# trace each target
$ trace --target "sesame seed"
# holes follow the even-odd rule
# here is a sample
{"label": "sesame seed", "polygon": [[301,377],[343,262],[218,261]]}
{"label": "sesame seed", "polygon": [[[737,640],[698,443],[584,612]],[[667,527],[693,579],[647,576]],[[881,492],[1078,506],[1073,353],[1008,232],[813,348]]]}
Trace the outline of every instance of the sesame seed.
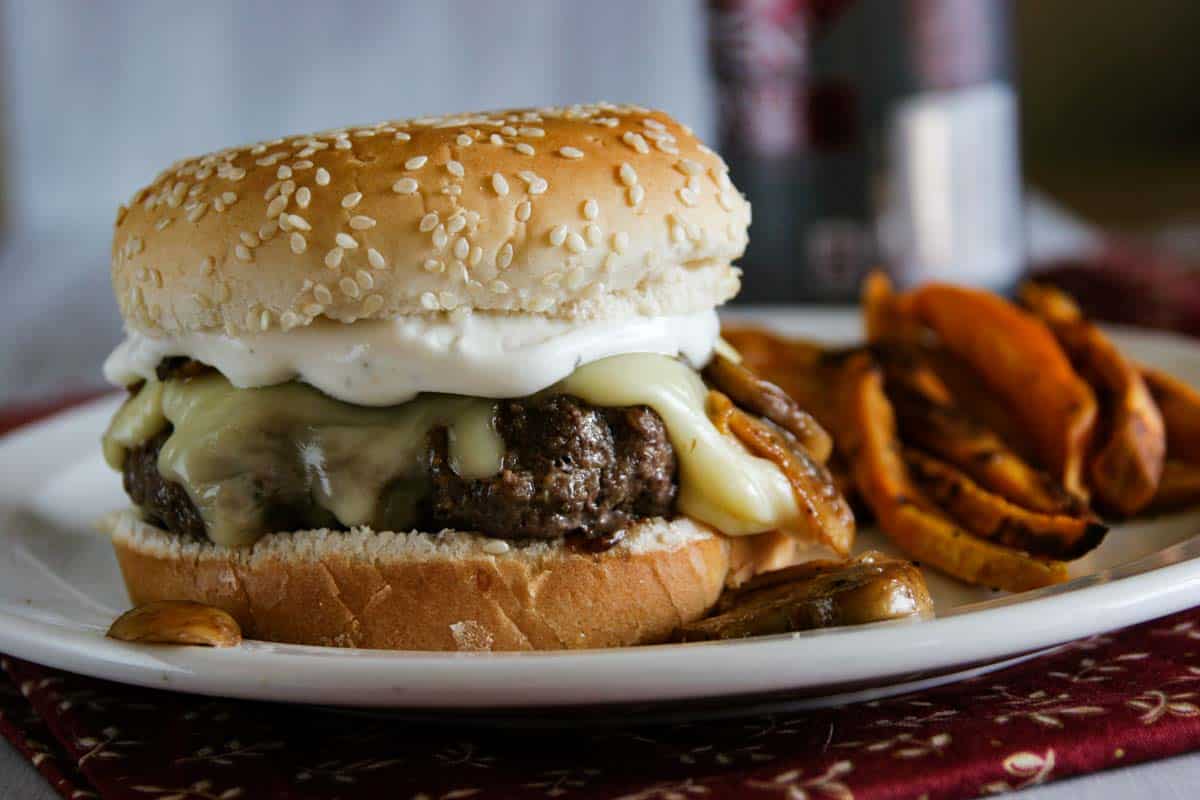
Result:
{"label": "sesame seed", "polygon": [[403,131],[399,131],[394,134],[394,140],[399,141],[411,141],[411,135]]}
{"label": "sesame seed", "polygon": [[304,253],[307,247],[307,242],[304,236],[299,233],[295,232],[290,235],[289,239],[290,247],[293,253],[298,254]]}
{"label": "sesame seed", "polygon": [[268,206],[267,211],[268,218],[276,218],[283,212],[287,205],[289,200],[288,196],[280,195],[273,199]]}
{"label": "sesame seed", "polygon": [[530,184],[528,190],[530,195],[540,195],[547,191],[549,184],[545,179],[538,177],[535,181]]}
{"label": "sesame seed", "polygon": [[670,236],[673,243],[679,244],[686,240],[686,233],[682,225],[676,224],[672,225],[670,231]]}
{"label": "sesame seed", "polygon": [[302,187],[296,192],[295,197],[296,201],[300,208],[307,209],[311,201],[311,190],[307,187]]}
{"label": "sesame seed", "polygon": [[481,262],[483,255],[483,251],[482,247],[478,245],[474,245],[471,249],[468,261],[469,265],[473,267],[477,266]]}
{"label": "sesame seed", "polygon": [[644,127],[657,131],[666,131],[666,126],[657,120],[651,118],[647,118],[642,120]]}
{"label": "sesame seed", "polygon": [[657,148],[661,151],[670,154],[676,155],[680,152],[677,146],[676,146],[668,140],[664,138],[658,138],[655,143]]}
{"label": "sesame seed", "polygon": [[675,167],[680,171],[689,176],[697,176],[703,172],[703,167],[697,162],[688,158],[683,158],[676,162]]}
{"label": "sesame seed", "polygon": [[432,234],[432,241],[436,249],[440,251],[445,247],[448,241],[448,235],[444,226],[439,224]]}
{"label": "sesame seed", "polygon": [[345,249],[357,249],[358,243],[353,236],[343,232],[338,232],[335,237],[335,241],[338,246]]}
{"label": "sesame seed", "polygon": [[259,326],[261,330],[265,331],[269,329],[271,322],[271,314],[269,310],[263,310],[259,318]]}
{"label": "sesame seed", "polygon": [[499,173],[493,173],[491,177],[491,183],[494,190],[498,196],[506,196],[509,192],[509,186],[507,180]]}
{"label": "sesame seed", "polygon": [[222,201],[227,205],[232,205],[236,203],[238,199],[238,195],[231,191],[226,191],[221,196]]}
{"label": "sesame seed", "polygon": [[729,212],[733,210],[735,205],[734,199],[732,193],[728,192],[722,192],[718,194],[718,202],[725,211]]}
{"label": "sesame seed", "polygon": [[355,273],[355,279],[359,286],[364,290],[371,290],[374,286],[374,278],[368,271],[360,269]]}
{"label": "sesame seed", "polygon": [[282,164],[277,170],[276,177],[281,180],[291,178],[293,173],[291,167]]}
{"label": "sesame seed", "polygon": [[585,153],[577,148],[569,146],[565,146],[559,149],[559,154],[566,158],[573,159],[581,159]]}
{"label": "sesame seed", "polygon": [[563,276],[561,272],[555,271],[547,274],[543,277],[541,283],[545,286],[553,288],[559,285]]}
{"label": "sesame seed", "polygon": [[160,231],[164,230],[167,226],[171,224],[172,220],[171,218],[160,218],[155,224],[156,230]]}
{"label": "sesame seed", "polygon": [[465,170],[462,164],[456,160],[451,160],[446,163],[446,168],[450,173],[456,177],[461,178],[465,175]]}
{"label": "sesame seed", "polygon": [[612,249],[617,253],[623,253],[628,249],[630,238],[628,233],[620,230],[620,232],[614,233],[612,239]]}
{"label": "sesame seed", "polygon": [[457,259],[464,260],[468,257],[470,250],[470,244],[465,237],[461,237],[456,240],[452,251]]}
{"label": "sesame seed", "polygon": [[458,306],[458,299],[450,291],[443,291],[438,293],[438,299],[442,307],[447,310],[452,310]]}
{"label": "sesame seed", "polygon": [[513,246],[511,242],[506,242],[499,251],[497,257],[497,267],[500,269],[506,269],[512,262],[514,254]]}
{"label": "sesame seed", "polygon": [[642,154],[648,154],[650,151],[645,139],[642,135],[631,131],[626,131],[622,136],[622,141],[639,153]]}
{"label": "sesame seed", "polygon": [[686,205],[690,207],[696,205],[698,199],[696,193],[687,187],[682,187],[677,192],[679,199]]}
{"label": "sesame seed", "polygon": [[694,175],[687,179],[687,188],[698,196],[701,190],[699,177]]}
{"label": "sesame seed", "polygon": [[384,300],[382,296],[378,294],[373,294],[366,298],[363,304],[363,314],[370,315],[374,314],[380,310],[384,304]]}
{"label": "sesame seed", "polygon": [[507,542],[500,539],[489,539],[484,543],[483,548],[484,552],[491,555],[501,555],[508,552],[510,548]]}
{"label": "sesame seed", "polygon": [[454,234],[466,227],[467,223],[466,217],[461,212],[457,212],[447,221],[447,230],[449,234]]}
{"label": "sesame seed", "polygon": [[511,289],[505,281],[497,279],[497,280],[492,281],[489,287],[492,292],[496,294],[507,294]]}
{"label": "sesame seed", "polygon": [[235,254],[238,259],[247,262],[252,260],[252,252],[244,245],[240,244],[235,247]]}
{"label": "sesame seed", "polygon": [[253,248],[260,245],[260,238],[249,232],[244,231],[239,233],[240,240],[247,246]]}
{"label": "sesame seed", "polygon": [[594,199],[589,198],[582,204],[582,213],[584,218],[588,220],[593,220],[597,218],[599,211],[598,205]]}
{"label": "sesame seed", "polygon": [[530,218],[532,206],[528,200],[524,200],[516,206],[515,215],[516,219],[521,222],[526,222]]}
{"label": "sesame seed", "polygon": [[490,143],[497,146],[502,146],[504,143],[504,139],[500,135],[496,133],[492,133],[489,137]]}
{"label": "sesame seed", "polygon": [[313,289],[314,298],[317,302],[326,305],[333,303],[333,297],[331,292],[324,284],[317,284]]}
{"label": "sesame seed", "polygon": [[435,212],[429,212],[423,216],[419,222],[418,228],[422,232],[428,232],[434,229],[439,224],[439,215]]}
{"label": "sesame seed", "polygon": [[531,184],[538,179],[538,176],[533,172],[529,170],[522,170],[517,173],[519,178],[527,184]]}
{"label": "sesame seed", "polygon": [[209,207],[207,201],[199,204],[188,213],[186,218],[190,222],[196,222],[205,214]]}
{"label": "sesame seed", "polygon": [[414,179],[410,177],[398,179],[392,186],[393,191],[399,194],[406,195],[415,193],[418,188],[418,182]]}
{"label": "sesame seed", "polygon": [[423,268],[428,272],[441,272],[443,268],[442,262],[437,259],[429,258],[424,261]]}
{"label": "sesame seed", "polygon": [[363,196],[361,192],[355,191],[347,194],[342,197],[340,203],[342,208],[349,209],[355,207],[361,200]]}
{"label": "sesame seed", "polygon": [[536,138],[540,138],[545,136],[545,132],[542,128],[536,127],[522,127],[518,129],[518,134],[522,136]]}
{"label": "sesame seed", "polygon": [[427,156],[421,155],[419,156],[415,156],[409,159],[405,162],[404,167],[407,170],[416,170],[421,168],[426,164],[428,160]]}
{"label": "sesame seed", "polygon": [[246,174],[246,170],[242,168],[234,168],[227,173],[226,177],[230,180],[235,182],[243,179]]}
{"label": "sesame seed", "polygon": [[304,217],[294,214],[286,215],[287,222],[293,227],[303,231],[307,231],[311,230],[311,226]]}
{"label": "sesame seed", "polygon": [[280,317],[280,324],[285,330],[289,330],[300,324],[300,317],[294,312],[289,310],[282,313]]}
{"label": "sesame seed", "polygon": [[423,307],[428,310],[438,310],[438,302],[436,297],[432,292],[426,291],[420,297],[420,302]]}
{"label": "sesame seed", "polygon": [[567,248],[572,252],[578,254],[587,250],[588,246],[583,237],[578,232],[571,232],[567,237],[566,242]]}
{"label": "sesame seed", "polygon": [[377,269],[383,269],[386,265],[386,261],[382,254],[375,248],[369,248],[367,253],[368,257],[368,261],[371,267]]}
{"label": "sesame seed", "polygon": [[[311,160],[305,159],[297,161],[292,164],[293,170],[304,170],[312,168],[314,164]],[[312,153],[306,150],[307,154],[311,155]]]}
{"label": "sesame seed", "polygon": [[462,133],[457,136],[455,141],[457,145],[461,147],[465,147],[469,146],[473,144],[473,139],[469,135]]}
{"label": "sesame seed", "polygon": [[714,180],[721,191],[728,191],[733,189],[733,185],[727,172],[722,171],[718,171],[714,169],[712,172]]}
{"label": "sesame seed", "polygon": [[339,281],[338,286],[341,292],[352,299],[356,299],[360,296],[361,292],[360,288],[354,280],[346,276]]}
{"label": "sesame seed", "polygon": [[323,167],[318,167],[315,173],[315,182],[319,185],[328,185],[330,181],[330,174],[327,169]]}
{"label": "sesame seed", "polygon": [[296,182],[291,179],[281,182],[279,191],[281,195],[290,196],[296,191]]}
{"label": "sesame seed", "polygon": [[560,224],[552,229],[549,234],[549,240],[553,246],[559,246],[563,245],[567,237],[568,232],[566,226]]}
{"label": "sesame seed", "polygon": [[520,142],[515,145],[514,149],[519,153],[529,156],[533,156],[535,153],[535,149],[527,143],[523,142]]}
{"label": "sesame seed", "polygon": [[638,176],[634,168],[628,162],[623,162],[620,166],[618,172],[620,179],[625,186],[632,186],[638,184]]}
{"label": "sesame seed", "polygon": [[305,305],[302,310],[307,317],[315,317],[324,311],[324,307],[322,305],[315,303]]}
{"label": "sesame seed", "polygon": [[324,258],[324,262],[327,267],[331,269],[337,269],[341,264],[344,254],[344,250],[339,247],[335,247],[327,252]]}
{"label": "sesame seed", "polygon": [[352,229],[359,230],[366,230],[372,228],[377,224],[375,219],[371,217],[363,215],[355,215],[349,221],[349,225]]}
{"label": "sesame seed", "polygon": [[517,129],[510,125],[504,125],[500,130],[501,133],[507,136],[517,136]]}
{"label": "sesame seed", "polygon": [[630,205],[637,206],[644,199],[645,191],[642,185],[636,183],[636,185],[629,187],[627,191],[627,198]]}
{"label": "sesame seed", "polygon": [[258,235],[262,241],[267,241],[274,237],[279,229],[278,223],[272,220],[259,227]]}
{"label": "sesame seed", "polygon": [[584,233],[589,245],[593,246],[597,246],[601,243],[602,237],[601,229],[595,223],[590,223],[585,226]]}

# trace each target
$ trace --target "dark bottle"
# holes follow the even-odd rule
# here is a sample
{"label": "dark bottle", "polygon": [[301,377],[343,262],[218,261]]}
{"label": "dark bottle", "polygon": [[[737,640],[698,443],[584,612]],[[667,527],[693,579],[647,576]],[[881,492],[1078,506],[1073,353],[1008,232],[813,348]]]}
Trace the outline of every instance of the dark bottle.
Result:
{"label": "dark bottle", "polygon": [[710,0],[710,40],[720,105],[720,146],[738,185],[753,203],[754,217],[742,299],[751,302],[845,301],[853,298],[863,274],[883,263],[902,285],[930,279],[946,279],[1004,290],[1014,283],[1022,269],[1024,248],[1016,125],[1016,99],[1010,74],[1008,0]]}

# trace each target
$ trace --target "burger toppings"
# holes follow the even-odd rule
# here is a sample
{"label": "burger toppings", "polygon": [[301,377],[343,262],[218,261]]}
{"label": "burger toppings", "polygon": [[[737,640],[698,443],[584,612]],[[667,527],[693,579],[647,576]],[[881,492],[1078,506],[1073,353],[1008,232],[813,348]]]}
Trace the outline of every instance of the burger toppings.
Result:
{"label": "burger toppings", "polygon": [[[709,390],[697,372],[673,358],[636,353],[586,364],[552,389],[526,399],[505,401],[427,394],[395,407],[371,408],[342,403],[298,382],[237,390],[219,373],[180,361],[163,371],[167,380],[144,383],[117,414],[105,438],[105,457],[124,474],[127,491],[146,514],[177,533],[206,536],[221,545],[248,544],[270,531],[363,526],[394,530],[455,528],[514,538],[556,538],[570,533],[593,537],[607,536],[640,519],[684,513],[734,536],[781,528],[817,533],[832,520],[849,521],[822,478],[824,471],[791,434],[771,425],[774,453],[717,429],[709,417]],[[775,462],[787,451],[794,470],[801,463],[811,480],[798,482]]]}

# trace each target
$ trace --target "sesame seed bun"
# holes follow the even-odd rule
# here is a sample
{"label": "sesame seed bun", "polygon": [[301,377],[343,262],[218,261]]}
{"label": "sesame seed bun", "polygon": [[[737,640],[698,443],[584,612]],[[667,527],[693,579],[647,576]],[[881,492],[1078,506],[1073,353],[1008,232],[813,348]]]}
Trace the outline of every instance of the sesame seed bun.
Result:
{"label": "sesame seed bun", "polygon": [[396,121],[279,139],[184,160],[165,170],[117,214],[111,274],[121,312],[131,327],[151,335],[220,330],[234,334],[305,325],[322,316],[343,322],[463,309],[530,313],[570,319],[614,318],[629,313],[683,313],[715,307],[737,293],[740,273],[730,263],[744,253],[750,206],[731,184],[723,161],[667,114],[632,106],[602,104]]}
{"label": "sesame seed bun", "polygon": [[223,608],[236,618],[248,638],[301,644],[411,650],[536,650],[624,646],[665,641],[679,625],[701,618],[716,602],[731,565],[729,540],[688,518],[647,520],[632,528],[620,543],[599,555],[576,552],[559,541],[503,542],[476,534],[447,531],[440,534],[318,530],[269,535],[248,548],[230,548],[174,535],[141,521],[134,512],[126,510],[105,521],[132,602],[137,605],[163,600],[189,600]]}

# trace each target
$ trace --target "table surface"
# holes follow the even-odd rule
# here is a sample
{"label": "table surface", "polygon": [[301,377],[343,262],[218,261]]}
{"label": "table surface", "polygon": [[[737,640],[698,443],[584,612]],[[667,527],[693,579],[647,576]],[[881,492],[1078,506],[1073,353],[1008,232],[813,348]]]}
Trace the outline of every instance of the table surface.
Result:
{"label": "table surface", "polygon": [[[1135,797],[1139,800],[1190,800],[1195,797],[1195,787],[1200,784],[1200,753],[1197,753],[1072,779],[1025,791],[1021,795],[1022,800],[1124,800]],[[34,768],[6,741],[0,739],[0,800],[55,800],[59,797]]]}

